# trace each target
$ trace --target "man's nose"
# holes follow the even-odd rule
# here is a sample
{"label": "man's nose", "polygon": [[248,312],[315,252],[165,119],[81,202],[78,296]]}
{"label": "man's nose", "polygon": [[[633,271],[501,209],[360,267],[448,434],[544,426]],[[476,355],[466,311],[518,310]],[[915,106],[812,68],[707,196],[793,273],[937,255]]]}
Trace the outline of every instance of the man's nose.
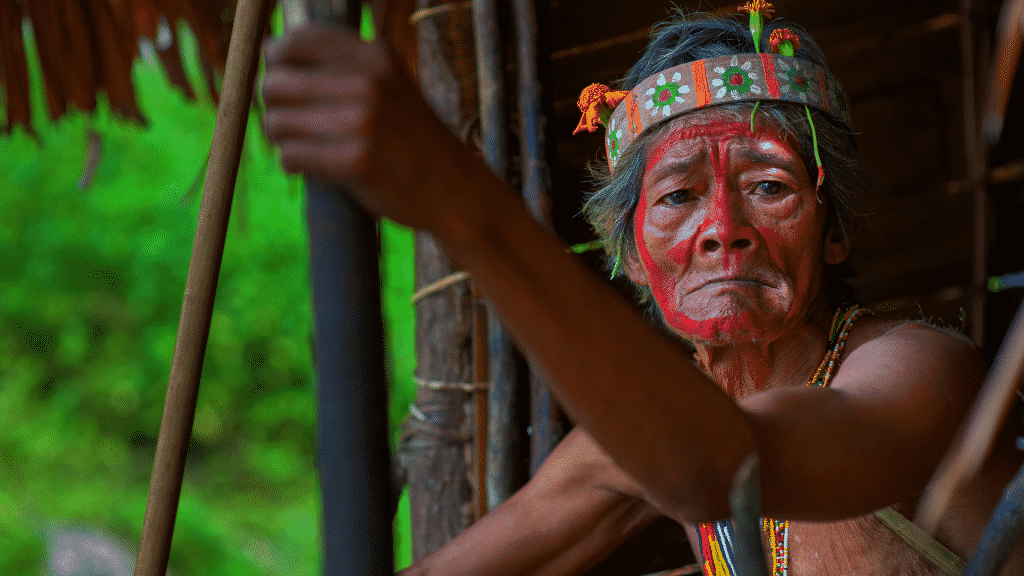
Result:
{"label": "man's nose", "polygon": [[697,247],[700,254],[722,256],[731,252],[752,250],[755,246],[755,236],[754,231],[747,218],[740,193],[720,187],[715,192],[707,211],[704,228],[697,240]]}

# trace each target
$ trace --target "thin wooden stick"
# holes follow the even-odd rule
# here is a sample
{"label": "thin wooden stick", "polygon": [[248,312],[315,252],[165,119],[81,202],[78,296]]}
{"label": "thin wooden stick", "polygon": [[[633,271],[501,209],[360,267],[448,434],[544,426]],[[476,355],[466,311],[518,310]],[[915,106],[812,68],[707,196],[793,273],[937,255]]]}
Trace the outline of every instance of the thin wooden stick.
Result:
{"label": "thin wooden stick", "polygon": [[960,0],[960,29],[959,33],[961,52],[964,142],[969,183],[972,191],[973,207],[973,235],[971,285],[972,289],[970,298],[969,319],[970,336],[978,346],[984,347],[986,294],[985,287],[987,278],[988,194],[985,180],[987,161],[987,152],[982,146],[977,118],[976,79],[984,76],[984,66],[978,61],[975,34],[977,3],[973,0]]}
{"label": "thin wooden stick", "polygon": [[927,532],[934,533],[954,494],[969,482],[980,468],[991,449],[999,430],[1016,395],[1016,391],[1024,369],[1024,304],[1022,304],[1001,347],[970,415],[925,490],[915,518],[915,523]]}
{"label": "thin wooden stick", "polygon": [[199,386],[236,178],[246,127],[259,54],[258,49],[268,15],[269,0],[239,0],[236,10],[207,173],[187,279],[168,387],[158,439],[135,574],[139,576],[162,576],[166,573],[189,438],[192,429]]}
{"label": "thin wooden stick", "polygon": [[[473,396],[475,409],[474,458],[475,491],[474,500],[475,521],[480,520],[489,510],[487,491],[487,480],[488,462],[489,384],[487,388],[473,390]],[[472,345],[474,382],[488,382],[489,374],[488,321],[487,308],[475,283],[472,286],[473,316]]]}

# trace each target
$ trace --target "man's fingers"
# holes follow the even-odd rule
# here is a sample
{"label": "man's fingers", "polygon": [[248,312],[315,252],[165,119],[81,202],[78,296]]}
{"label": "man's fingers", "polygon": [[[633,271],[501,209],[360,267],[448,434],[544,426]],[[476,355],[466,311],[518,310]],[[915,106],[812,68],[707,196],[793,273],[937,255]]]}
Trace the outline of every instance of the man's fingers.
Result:
{"label": "man's fingers", "polygon": [[279,143],[285,140],[301,139],[316,142],[341,141],[364,136],[368,129],[367,121],[368,113],[364,107],[355,105],[336,105],[328,107],[318,107],[299,109],[285,109],[279,108],[268,110],[264,118],[264,128],[269,139]]}
{"label": "man's fingers", "polygon": [[325,61],[334,60],[343,54],[350,53],[358,48],[362,42],[355,31],[342,26],[320,23],[312,23],[291,31],[279,39],[271,40],[264,43],[264,56],[268,65],[284,64],[303,67],[316,66]]}
{"label": "man's fingers", "polygon": [[298,139],[288,139],[280,142],[281,164],[285,171],[292,173],[315,174],[338,183],[358,182],[367,163],[366,154],[367,148],[364,142],[356,140],[350,140],[338,143],[324,144]]}
{"label": "man's fingers", "polygon": [[264,101],[268,107],[296,105],[304,105],[351,100],[365,100],[373,96],[373,87],[370,80],[365,75],[343,75],[311,74],[285,67],[278,66],[268,70],[262,85],[262,92]]}

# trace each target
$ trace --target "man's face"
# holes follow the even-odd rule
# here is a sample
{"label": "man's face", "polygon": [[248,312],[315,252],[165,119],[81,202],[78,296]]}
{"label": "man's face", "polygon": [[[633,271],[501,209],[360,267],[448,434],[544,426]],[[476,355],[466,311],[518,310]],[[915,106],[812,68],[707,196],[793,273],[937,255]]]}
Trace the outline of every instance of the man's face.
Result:
{"label": "man's face", "polygon": [[834,242],[822,243],[826,206],[819,203],[796,145],[781,139],[771,129],[750,131],[749,122],[738,122],[719,111],[707,110],[681,116],[651,146],[634,223],[640,259],[627,265],[632,280],[649,286],[669,325],[687,338],[711,345],[774,340],[803,321],[822,286],[822,263],[845,260],[846,250]]}

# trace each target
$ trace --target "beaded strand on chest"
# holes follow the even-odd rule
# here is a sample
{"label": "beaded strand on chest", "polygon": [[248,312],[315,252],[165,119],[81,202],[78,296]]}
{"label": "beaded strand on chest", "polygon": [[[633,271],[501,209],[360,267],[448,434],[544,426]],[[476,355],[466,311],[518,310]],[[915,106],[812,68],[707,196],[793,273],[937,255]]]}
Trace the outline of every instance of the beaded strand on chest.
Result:
{"label": "beaded strand on chest", "polygon": [[[836,367],[844,349],[852,327],[858,316],[870,312],[856,304],[845,310],[841,309],[837,311],[833,319],[828,351],[817,369],[805,386],[813,386],[828,387]],[[788,552],[789,520],[762,518],[762,536],[766,539],[772,555],[772,576],[788,576],[789,556]]]}

